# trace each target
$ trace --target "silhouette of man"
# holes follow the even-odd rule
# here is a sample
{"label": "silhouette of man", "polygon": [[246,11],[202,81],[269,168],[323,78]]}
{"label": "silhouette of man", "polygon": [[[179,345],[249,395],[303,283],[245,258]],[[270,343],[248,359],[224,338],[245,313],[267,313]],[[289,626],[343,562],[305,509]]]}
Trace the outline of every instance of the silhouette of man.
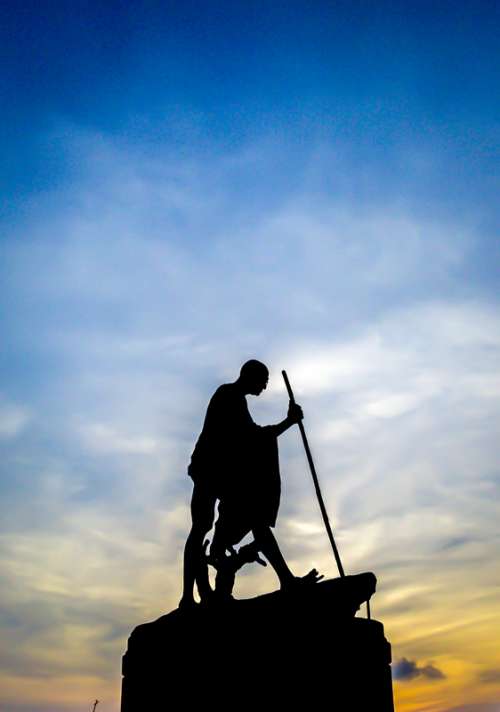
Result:
{"label": "silhouette of man", "polygon": [[179,607],[194,605],[193,590],[195,581],[202,601],[208,600],[213,593],[209,582],[207,562],[203,546],[204,538],[213,526],[215,504],[218,499],[224,525],[217,528],[209,557],[215,562],[225,556],[225,549],[242,538],[247,531],[252,530],[258,550],[262,552],[276,571],[282,588],[288,588],[301,581],[316,581],[319,577],[314,569],[302,579],[295,577],[287,565],[271,530],[274,525],[279,505],[280,485],[277,446],[277,437],[303,418],[301,407],[290,402],[287,417],[278,424],[261,427],[254,423],[248,410],[246,395],[260,395],[268,383],[269,371],[263,363],[252,359],[243,365],[236,381],[219,387],[209,402],[203,428],[192,454],[188,472],[194,483],[191,505],[192,527],[185,546],[183,592]]}

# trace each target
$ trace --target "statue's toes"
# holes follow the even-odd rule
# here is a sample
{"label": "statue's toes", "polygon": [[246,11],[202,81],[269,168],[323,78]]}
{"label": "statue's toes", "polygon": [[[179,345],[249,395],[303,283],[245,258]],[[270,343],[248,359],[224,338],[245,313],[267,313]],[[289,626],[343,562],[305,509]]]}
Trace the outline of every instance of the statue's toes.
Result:
{"label": "statue's toes", "polygon": [[320,581],[324,576],[319,574],[316,569],[312,569],[312,570],[302,577],[297,577],[296,579],[297,583],[316,583]]}

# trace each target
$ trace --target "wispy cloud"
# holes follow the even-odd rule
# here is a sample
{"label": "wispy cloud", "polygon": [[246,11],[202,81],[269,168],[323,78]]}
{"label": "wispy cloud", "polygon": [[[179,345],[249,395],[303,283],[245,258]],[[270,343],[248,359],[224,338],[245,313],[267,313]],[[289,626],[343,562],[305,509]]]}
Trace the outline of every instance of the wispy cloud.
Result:
{"label": "wispy cloud", "polygon": [[500,668],[496,668],[494,669],[490,669],[479,672],[479,678],[482,683],[500,684]]}
{"label": "wispy cloud", "polygon": [[470,704],[462,705],[447,709],[445,712],[500,712],[500,702],[485,702],[487,703]]}
{"label": "wispy cloud", "polygon": [[[477,226],[458,229],[455,223],[383,203],[355,207],[345,193],[332,198],[303,185],[270,201],[268,184],[238,196],[234,178],[247,169],[263,176],[276,159],[260,145],[207,161],[142,155],[97,136],[75,133],[70,149],[86,156],[80,182],[35,206],[24,240],[10,240],[4,245],[5,289],[17,315],[8,322],[12,346],[0,415],[0,430],[4,435],[0,560],[6,583],[0,596],[6,651],[3,658],[10,705],[22,680],[31,680],[33,701],[50,706],[50,682],[79,679],[71,700],[60,699],[62,710],[84,693],[117,700],[120,656],[132,627],[175,606],[179,596],[182,550],[189,523],[190,482],[185,469],[211,393],[219,383],[235,378],[242,361],[255,355],[271,365],[271,386],[264,396],[249,403],[256,421],[280,420],[287,405],[279,370],[285,366],[306,413],[305,421],[346,570],[375,570],[380,581],[373,612],[383,620],[398,657],[403,658],[422,684],[432,678],[433,687],[456,684],[456,668],[478,683],[474,657],[497,619],[495,575],[491,566],[498,549],[498,436],[500,380],[500,322],[496,303],[462,283],[468,257],[481,239]],[[312,563],[335,576],[297,433],[289,432],[282,440],[284,495],[277,535],[294,569],[303,570]],[[251,595],[276,585],[272,572],[248,569],[238,582],[238,595]],[[463,643],[463,629],[479,631],[474,650]],[[23,379],[17,371],[21,354],[30,361]],[[414,660],[434,660],[421,667]]]}

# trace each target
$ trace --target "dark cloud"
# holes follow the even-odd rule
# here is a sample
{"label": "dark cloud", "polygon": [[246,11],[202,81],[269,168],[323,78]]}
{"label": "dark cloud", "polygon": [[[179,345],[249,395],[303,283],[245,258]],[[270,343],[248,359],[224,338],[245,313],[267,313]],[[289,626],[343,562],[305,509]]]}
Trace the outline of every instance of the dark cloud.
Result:
{"label": "dark cloud", "polygon": [[[484,683],[490,683],[495,684],[500,683],[500,669],[490,669],[480,672],[479,677],[480,681]],[[500,704],[499,707],[500,710]]]}
{"label": "dark cloud", "polygon": [[446,551],[459,548],[474,540],[472,537],[467,537],[464,536],[460,537],[453,537],[437,545],[437,551]]}
{"label": "dark cloud", "polygon": [[424,677],[428,679],[444,679],[445,677],[444,673],[433,665],[429,663],[423,667],[419,667],[416,661],[409,660],[404,657],[393,665],[393,677],[397,680],[410,680],[419,677]]}

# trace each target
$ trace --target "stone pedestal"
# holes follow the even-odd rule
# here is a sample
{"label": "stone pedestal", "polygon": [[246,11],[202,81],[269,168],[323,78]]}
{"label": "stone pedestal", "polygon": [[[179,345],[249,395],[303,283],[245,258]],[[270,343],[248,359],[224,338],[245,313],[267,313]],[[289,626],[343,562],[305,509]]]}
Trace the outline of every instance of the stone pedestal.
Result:
{"label": "stone pedestal", "polygon": [[198,607],[191,611],[176,610],[151,623],[138,626],[132,633],[123,662],[122,712],[166,712],[170,710],[212,707],[222,710],[254,709],[263,712],[306,704],[308,709],[327,704],[330,710],[357,712],[393,712],[390,645],[384,636],[383,625],[377,621],[354,617],[358,607],[374,593],[376,580],[373,574],[367,573],[301,587],[292,593],[276,592],[251,599],[237,600],[221,606]]}

